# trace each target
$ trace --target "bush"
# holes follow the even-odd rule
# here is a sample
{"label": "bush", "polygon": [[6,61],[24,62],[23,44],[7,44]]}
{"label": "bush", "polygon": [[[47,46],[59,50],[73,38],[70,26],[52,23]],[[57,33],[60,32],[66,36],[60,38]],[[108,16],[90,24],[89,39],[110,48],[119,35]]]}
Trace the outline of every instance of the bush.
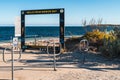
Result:
{"label": "bush", "polygon": [[115,37],[114,41],[110,36],[108,39],[104,39],[104,44],[105,45],[101,46],[100,50],[102,53],[104,55],[108,57],[112,58],[120,56],[120,28],[118,27],[116,27],[112,30],[114,31],[110,33]]}
{"label": "bush", "polygon": [[97,29],[96,29],[91,32],[87,32],[84,36],[84,38],[85,38],[89,41],[90,45],[90,46],[94,46],[97,47],[97,48],[103,55],[107,57],[112,58],[120,56],[120,28],[118,29],[119,28],[115,28],[113,32],[109,33],[104,32],[100,31]]}
{"label": "bush", "polygon": [[101,46],[103,46],[104,42],[104,39],[109,40],[107,39],[111,39],[111,41],[115,40],[115,37],[111,34],[106,33],[98,30],[99,29],[96,29],[91,32],[87,32],[84,36],[84,38],[85,38],[89,41],[90,45],[94,46],[98,48]]}
{"label": "bush", "polygon": [[113,30],[113,32],[114,36],[116,36],[119,40],[120,38],[120,27],[115,27]]}
{"label": "bush", "polygon": [[104,56],[112,58],[120,56],[120,39],[117,39],[113,41],[109,41],[111,40],[109,39],[104,41],[104,45],[100,47],[100,50]]}

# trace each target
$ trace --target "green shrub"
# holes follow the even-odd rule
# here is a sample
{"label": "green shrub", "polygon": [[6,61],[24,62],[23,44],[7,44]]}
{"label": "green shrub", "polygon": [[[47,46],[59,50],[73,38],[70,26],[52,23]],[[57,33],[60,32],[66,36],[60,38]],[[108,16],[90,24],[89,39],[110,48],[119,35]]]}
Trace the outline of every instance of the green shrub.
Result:
{"label": "green shrub", "polygon": [[120,38],[120,27],[114,27],[113,32],[114,36],[116,36],[119,40]]}
{"label": "green shrub", "polygon": [[111,34],[106,33],[98,30],[99,29],[96,29],[91,32],[87,32],[84,36],[84,38],[86,38],[89,42],[91,47],[92,46],[97,47],[98,50],[101,45],[102,47],[104,43],[104,39],[108,40],[109,39],[112,41],[114,41],[116,38]]}
{"label": "green shrub", "polygon": [[120,56],[120,39],[115,39],[117,40],[111,41],[109,38],[108,40],[104,39],[104,45],[100,47],[100,50],[104,56],[111,58],[117,57]]}

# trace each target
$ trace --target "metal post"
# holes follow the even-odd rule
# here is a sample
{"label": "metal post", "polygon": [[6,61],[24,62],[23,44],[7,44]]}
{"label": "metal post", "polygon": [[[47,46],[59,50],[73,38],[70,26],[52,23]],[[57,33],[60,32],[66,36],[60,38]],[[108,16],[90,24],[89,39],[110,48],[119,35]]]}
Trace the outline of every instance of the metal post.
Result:
{"label": "metal post", "polygon": [[11,77],[12,79],[10,80],[14,80],[14,58],[13,60],[14,56],[13,46],[12,48],[11,59],[12,59],[11,66]]}
{"label": "metal post", "polygon": [[[11,64],[11,80],[14,80],[14,52],[15,50],[13,49],[15,49],[19,50],[16,48],[15,47],[19,46],[18,45],[18,43],[14,42],[18,40],[14,38],[13,38],[13,42],[11,46],[12,46],[11,49],[11,62],[10,60]],[[5,60],[5,52],[7,49],[6,47],[3,51],[3,60],[5,63],[9,62]],[[19,56],[17,60],[18,61],[19,61],[21,57],[22,51],[20,49],[19,54]],[[9,48],[8,47],[8,49],[9,49]]]}
{"label": "metal post", "polygon": [[10,38],[10,47],[12,44],[12,35]]}
{"label": "metal post", "polygon": [[21,48],[24,53],[25,50],[25,15],[24,11],[21,11]]}
{"label": "metal post", "polygon": [[60,11],[60,17],[59,15],[60,19],[60,42],[62,46],[61,46],[64,51],[65,48],[64,35],[65,30],[64,27],[65,22],[64,19],[65,19],[64,16],[65,11],[66,10],[62,9]]}
{"label": "metal post", "polygon": [[50,41],[49,43],[48,41],[47,47],[47,51],[48,57],[50,57],[49,48]]}
{"label": "metal post", "polygon": [[54,54],[54,71],[58,71],[56,69],[56,63],[55,52],[56,54],[55,45],[55,41],[53,42]]}

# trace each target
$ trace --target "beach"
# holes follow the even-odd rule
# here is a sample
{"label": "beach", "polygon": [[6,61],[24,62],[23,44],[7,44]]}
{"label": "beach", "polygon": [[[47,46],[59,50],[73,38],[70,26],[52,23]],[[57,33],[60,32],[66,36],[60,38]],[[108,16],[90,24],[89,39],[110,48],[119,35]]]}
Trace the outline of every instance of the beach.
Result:
{"label": "beach", "polygon": [[1,12],[0,13],[0,80],[120,80],[120,16],[119,12],[120,4],[120,0],[62,0],[22,0],[1,0],[0,5]]}
{"label": "beach", "polygon": [[[67,52],[63,54],[56,54],[56,66],[57,71],[54,71],[53,64],[53,54],[48,54],[44,51],[36,50],[26,50],[26,51],[22,53],[21,59],[18,61],[15,60],[19,57],[19,54],[17,53],[14,54],[14,60],[15,58],[14,67],[14,79],[17,80],[120,80],[120,59],[116,59],[112,60],[106,58],[100,55],[99,54],[99,53],[84,53],[85,59],[84,61],[82,52],[78,51],[71,52]],[[0,80],[10,80],[11,78],[11,63],[4,63],[2,60],[2,48],[0,51]],[[6,52],[5,58],[10,61],[11,57],[10,51],[9,50],[7,54]],[[2,44],[1,43],[0,47],[9,47],[10,45],[9,43],[5,44],[6,43]]]}

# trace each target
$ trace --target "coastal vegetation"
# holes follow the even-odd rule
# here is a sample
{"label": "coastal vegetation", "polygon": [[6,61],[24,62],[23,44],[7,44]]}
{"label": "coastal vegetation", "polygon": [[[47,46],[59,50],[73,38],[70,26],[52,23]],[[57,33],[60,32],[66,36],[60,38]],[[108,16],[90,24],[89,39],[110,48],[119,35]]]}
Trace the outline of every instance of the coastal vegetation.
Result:
{"label": "coastal vegetation", "polygon": [[100,50],[102,53],[103,54],[108,57],[111,58],[119,57],[120,55],[120,35],[119,37],[120,33],[120,28],[118,27],[116,27],[112,30],[114,30],[112,34],[114,36],[114,40],[110,40],[113,38],[105,39],[104,38],[104,43],[102,47],[101,46]]}
{"label": "coastal vegetation", "polygon": [[[83,39],[87,39],[89,43],[89,49],[88,51],[98,52],[102,53],[100,54],[108,58],[115,58],[120,56],[120,29],[119,27],[120,25],[106,24],[102,24],[102,20],[104,19],[100,18],[99,17],[98,21],[92,18],[89,23],[88,25],[86,19],[82,20],[82,23],[83,27],[90,27],[91,31],[87,31],[86,29],[86,33],[81,37],[73,37],[69,39],[66,40],[66,47],[68,51],[73,51],[78,50],[80,41]],[[106,31],[106,27],[110,26],[114,29],[108,32]],[[102,27],[102,31],[101,29]]]}
{"label": "coastal vegetation", "polygon": [[114,41],[115,39],[115,37],[111,34],[109,32],[109,34],[105,32],[99,31],[99,29],[94,29],[93,31],[89,32],[87,32],[84,36],[83,34],[83,38],[88,40],[91,46],[93,46],[97,48],[97,51],[100,49],[98,48],[104,45],[104,40],[109,40],[110,38],[110,41]]}
{"label": "coastal vegetation", "polygon": [[[87,31],[83,36],[83,38],[87,39],[89,42],[90,43],[89,46],[93,46],[97,49],[95,50],[101,52],[101,54],[105,56],[110,58],[114,58],[120,56],[120,27],[119,27],[120,25],[106,24],[102,24],[103,19],[101,18],[100,18],[97,20],[96,21],[93,17],[89,22],[89,23],[88,25],[86,20],[83,20],[82,23],[85,28],[86,26],[91,28],[93,30],[91,31]],[[112,26],[113,28],[114,29],[108,32],[106,31],[106,27],[109,27],[107,26]],[[102,28],[102,31],[99,29]],[[92,28],[95,27],[97,28]]]}

